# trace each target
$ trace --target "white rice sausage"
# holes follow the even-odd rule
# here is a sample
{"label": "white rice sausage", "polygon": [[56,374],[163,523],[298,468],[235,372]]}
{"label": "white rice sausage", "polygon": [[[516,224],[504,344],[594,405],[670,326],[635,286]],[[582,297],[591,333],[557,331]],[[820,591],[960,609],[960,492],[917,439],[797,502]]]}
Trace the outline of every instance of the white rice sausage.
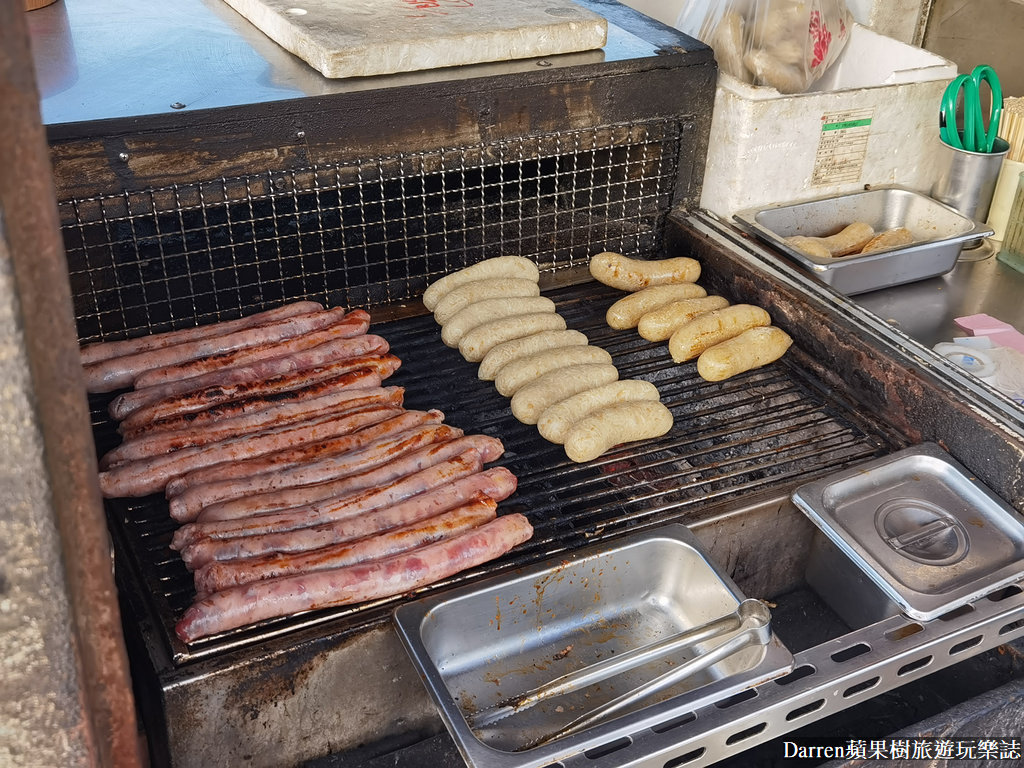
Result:
{"label": "white rice sausage", "polygon": [[647,381],[636,379],[627,379],[613,382],[581,392],[556,403],[542,412],[537,424],[538,430],[543,438],[557,444],[562,444],[572,426],[577,422],[597,410],[616,403],[644,400],[657,401],[661,397],[655,385]]}
{"label": "white rice sausage", "polygon": [[700,262],[688,257],[645,260],[633,259],[614,252],[602,252],[591,258],[589,266],[591,274],[595,279],[604,284],[624,291],[636,291],[649,286],[682,283],[686,282],[693,283],[699,278],[701,270]]}
{"label": "white rice sausage", "polygon": [[750,328],[770,325],[771,319],[767,311],[757,306],[746,304],[737,304],[699,315],[675,330],[669,339],[668,349],[673,359],[677,364],[697,357],[704,351],[712,346],[735,336]]}
{"label": "white rice sausage", "polygon": [[468,331],[484,323],[501,318],[537,313],[554,313],[556,308],[553,300],[542,296],[534,297],[502,297],[483,300],[470,305],[459,311],[442,326],[441,333],[442,342],[447,346],[457,348],[460,341]]}
{"label": "white rice sausage", "polygon": [[422,299],[427,309],[433,311],[444,296],[456,287],[476,280],[500,278],[519,278],[539,281],[539,270],[536,264],[527,258],[516,256],[501,256],[479,262],[445,276],[427,286]]}
{"label": "white rice sausage", "polygon": [[511,361],[501,369],[495,379],[495,386],[499,393],[507,397],[512,397],[520,388],[550,371],[575,365],[603,363],[612,364],[612,356],[603,348],[591,345],[585,346],[571,346],[546,350]]}
{"label": "white rice sausage", "polygon": [[536,424],[543,411],[560,401],[577,393],[609,383],[618,379],[618,371],[613,364],[585,364],[567,367],[549,372],[519,389],[511,400],[511,408],[514,416],[521,422],[527,424]]}
{"label": "white rice sausage", "polygon": [[501,368],[513,360],[551,348],[586,345],[590,342],[584,333],[576,330],[554,330],[540,332],[501,343],[490,349],[480,362],[477,376],[482,380],[493,380]]}
{"label": "white rice sausage", "polygon": [[433,312],[435,321],[442,325],[458,312],[471,304],[487,299],[503,297],[532,297],[540,295],[540,285],[534,280],[522,278],[496,278],[475,280],[456,287],[447,293],[438,303]]}
{"label": "white rice sausage", "polygon": [[557,312],[543,312],[500,318],[477,326],[467,333],[459,343],[459,351],[468,362],[480,362],[493,347],[509,340],[535,334],[543,331],[566,330],[566,321]]}
{"label": "white rice sausage", "polygon": [[615,445],[658,437],[665,434],[671,429],[674,420],[671,411],[659,401],[644,400],[612,404],[596,411],[573,424],[566,436],[564,445],[567,456],[573,461],[579,463],[593,460]]}

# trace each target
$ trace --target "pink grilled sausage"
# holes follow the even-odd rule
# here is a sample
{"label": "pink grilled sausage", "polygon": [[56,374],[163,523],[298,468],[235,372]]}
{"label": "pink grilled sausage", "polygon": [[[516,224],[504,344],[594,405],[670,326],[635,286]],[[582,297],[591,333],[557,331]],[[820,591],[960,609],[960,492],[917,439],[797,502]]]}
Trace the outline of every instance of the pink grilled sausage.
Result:
{"label": "pink grilled sausage", "polygon": [[335,323],[344,316],[346,310],[339,308],[315,311],[278,320],[223,335],[183,342],[171,346],[140,352],[136,354],[102,361],[84,366],[84,372],[87,390],[91,392],[108,392],[131,386],[137,376],[145,371],[179,362],[264,344],[311,332]]}
{"label": "pink grilled sausage", "polygon": [[[379,373],[367,368],[349,373],[292,390],[261,396],[248,397],[227,402],[201,411],[186,413],[149,422],[132,428],[126,427],[123,420],[117,428],[125,441],[153,434],[205,428],[209,424],[214,424],[222,420],[248,414],[252,414],[269,409],[316,398],[343,390],[353,389],[357,384],[354,379],[358,378],[358,388],[367,389],[381,387],[383,381]],[[353,392],[350,396],[362,396]]]}
{"label": "pink grilled sausage", "polygon": [[470,435],[427,446],[394,458],[388,462],[361,472],[309,485],[303,485],[251,495],[219,503],[202,509],[196,519],[202,522],[222,520],[233,520],[306,505],[371,487],[384,485],[456,456],[468,449],[476,450],[485,464],[500,457],[504,450],[500,440],[486,435]]}
{"label": "pink grilled sausage", "polygon": [[[211,385],[191,392],[158,400],[133,410],[128,406],[127,415],[119,415],[125,412],[119,405],[119,399],[136,393],[130,392],[113,400],[109,411],[112,418],[123,419],[124,430],[131,430],[151,421],[203,410],[247,397],[266,396],[294,390],[350,372],[365,369],[375,371],[384,379],[400,367],[400,359],[390,354],[373,353],[351,357],[346,357],[313,367],[289,370],[273,377],[252,378],[246,372],[244,380]],[[359,339],[380,338],[367,335]],[[339,344],[347,344],[353,340],[342,340]],[[233,370],[250,372],[249,368]]]}
{"label": "pink grilled sausage", "polygon": [[243,365],[217,369],[189,379],[178,380],[136,389],[120,394],[111,401],[109,412],[112,418],[123,419],[134,411],[150,404],[218,387],[262,381],[270,378],[330,364],[357,356],[371,354],[383,354],[388,352],[388,343],[377,335],[362,334],[355,337],[337,339],[306,349],[263,360],[255,360]]}
{"label": "pink grilled sausage", "polygon": [[269,429],[203,446],[196,446],[138,461],[127,462],[100,473],[99,477],[101,490],[107,497],[142,496],[164,490],[168,481],[193,469],[223,462],[233,462],[305,443],[348,434],[363,426],[381,421],[400,412],[401,408],[385,405],[373,405],[366,408],[291,425]]}
{"label": "pink grilled sausage", "polygon": [[125,441],[107,453],[100,462],[100,468],[104,469],[131,460],[138,460],[191,446],[204,445],[278,426],[283,426],[305,420],[362,408],[373,404],[401,406],[404,398],[404,390],[396,387],[353,388],[344,387],[316,398],[282,403],[261,411],[222,419],[204,426],[175,432],[160,432]]}
{"label": "pink grilled sausage", "polygon": [[441,424],[445,415],[434,408],[429,411],[406,410],[392,417],[362,428],[349,435],[306,444],[237,462],[219,464],[194,470],[169,482],[165,490],[168,498],[178,495],[189,488],[211,482],[228,481],[270,473],[364,448],[379,438],[397,434],[420,425]]}
{"label": "pink grilled sausage", "polygon": [[499,502],[512,495],[517,488],[517,478],[505,467],[494,467],[461,478],[432,490],[405,499],[393,505],[352,517],[313,527],[282,532],[223,539],[202,537],[180,550],[181,557],[187,568],[195,570],[209,562],[238,560],[276,553],[294,553],[312,550],[361,538],[432,517],[466,503],[479,493]]}
{"label": "pink grilled sausage", "polygon": [[[276,490],[317,483],[361,473],[402,456],[423,446],[449,441],[462,436],[463,431],[443,424],[426,424],[396,434],[383,437],[358,450],[352,450],[315,461],[296,464],[287,468],[236,479],[222,480],[195,485],[176,495],[170,495],[171,515],[180,514],[187,518],[198,517],[203,509],[219,503]],[[179,507],[184,511],[177,513],[174,508]]]}
{"label": "pink grilled sausage", "polygon": [[510,513],[455,537],[382,559],[340,568],[255,582],[217,592],[193,604],[176,625],[175,632],[184,643],[264,620],[308,610],[351,604],[398,595],[426,586],[497,558],[530,538],[534,530],[524,515]]}
{"label": "pink grilled sausage", "polygon": [[245,519],[187,523],[176,530],[172,537],[171,548],[179,551],[200,537],[229,538],[304,528],[352,517],[383,507],[479,471],[483,462],[478,452],[470,449],[458,456],[399,479],[385,486],[357,491],[296,508],[252,516]]}
{"label": "pink grilled sausage", "polygon": [[118,357],[123,357],[191,341],[219,336],[281,319],[324,309],[321,304],[311,301],[297,301],[279,307],[232,320],[213,323],[116,341],[91,343],[80,348],[81,360],[83,366]]}
{"label": "pink grilled sausage", "polygon": [[202,596],[250,582],[346,566],[371,560],[375,560],[458,535],[495,518],[497,502],[480,494],[468,503],[437,516],[348,543],[330,546],[309,552],[291,555],[272,555],[255,558],[225,562],[210,562],[194,573],[196,593]]}
{"label": "pink grilled sausage", "polygon": [[196,377],[211,372],[283,356],[308,349],[331,341],[359,336],[367,332],[370,322],[370,314],[362,310],[353,310],[327,327],[277,341],[195,359],[145,371],[135,378],[133,386],[138,389]]}

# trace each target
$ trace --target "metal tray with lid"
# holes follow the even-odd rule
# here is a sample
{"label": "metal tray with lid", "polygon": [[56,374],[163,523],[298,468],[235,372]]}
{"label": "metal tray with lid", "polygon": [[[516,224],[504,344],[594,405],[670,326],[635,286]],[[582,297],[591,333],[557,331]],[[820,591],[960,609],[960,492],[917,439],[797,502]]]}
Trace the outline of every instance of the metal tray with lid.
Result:
{"label": "metal tray with lid", "polygon": [[926,622],[1024,578],[1024,525],[1019,514],[976,479],[962,465],[933,443],[924,443],[796,488],[792,500],[824,533],[848,557],[909,617]]}
{"label": "metal tray with lid", "polygon": [[[921,193],[897,186],[880,186],[856,192],[791,203],[783,203],[738,212],[733,217],[742,228],[767,243],[841,293],[852,295],[941,275],[953,269],[965,244],[992,235],[992,229]],[[857,254],[826,259],[800,252],[785,241],[791,236],[830,236],[856,221],[867,222],[878,233],[902,227],[909,229],[914,240],[911,244],[865,255]]]}
{"label": "metal tray with lid", "polygon": [[[569,553],[507,575],[399,606],[394,614],[398,631],[465,760],[475,768],[536,768],[553,765],[591,765],[594,751],[614,742],[616,765],[635,765],[671,737],[671,724],[700,707],[721,701],[790,672],[794,657],[768,628],[759,642],[741,645],[721,659],[719,649],[726,650],[740,632],[709,636],[667,656],[660,656],[595,683],[543,701],[499,720],[487,716],[503,704],[564,676],[592,670],[682,633],[688,635],[735,612],[747,602],[731,579],[706,557],[695,536],[682,524],[673,524]],[[614,701],[646,686],[667,673],[691,667],[705,655],[719,661],[608,718],[578,730],[571,726]]]}

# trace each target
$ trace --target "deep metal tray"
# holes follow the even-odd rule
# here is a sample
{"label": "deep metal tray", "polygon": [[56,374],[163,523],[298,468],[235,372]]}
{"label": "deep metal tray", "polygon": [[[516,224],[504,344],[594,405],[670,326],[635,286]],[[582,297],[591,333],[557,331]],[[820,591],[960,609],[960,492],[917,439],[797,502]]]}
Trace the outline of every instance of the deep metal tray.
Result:
{"label": "deep metal tray", "polygon": [[908,616],[926,622],[1024,578],[1024,527],[1018,514],[937,445],[927,442],[799,487],[793,494],[794,503]]}
{"label": "deep metal tray", "polygon": [[[994,230],[921,193],[897,186],[885,186],[857,192],[794,203],[784,203],[739,212],[733,217],[743,228],[770,245],[841,293],[852,295],[911,282],[944,274],[954,267],[965,243],[991,235]],[[805,254],[787,243],[786,238],[797,236],[829,236],[856,221],[866,222],[879,232],[901,227],[909,228],[914,238],[913,244],[865,255],[856,254],[826,259]]]}
{"label": "deep metal tray", "polygon": [[[629,536],[530,567],[511,577],[501,577],[397,607],[394,615],[398,631],[466,761],[476,768],[548,766],[591,749],[665,724],[686,713],[788,673],[793,668],[793,656],[773,634],[767,645],[748,647],[665,692],[650,703],[580,732],[532,747],[591,708],[630,690],[687,659],[679,656],[640,666],[609,680],[551,700],[475,731],[471,724],[474,714],[574,670],[732,613],[743,599],[734,583],[704,555],[696,539],[685,526],[676,524]],[[708,652],[717,642],[697,647],[697,655]]]}

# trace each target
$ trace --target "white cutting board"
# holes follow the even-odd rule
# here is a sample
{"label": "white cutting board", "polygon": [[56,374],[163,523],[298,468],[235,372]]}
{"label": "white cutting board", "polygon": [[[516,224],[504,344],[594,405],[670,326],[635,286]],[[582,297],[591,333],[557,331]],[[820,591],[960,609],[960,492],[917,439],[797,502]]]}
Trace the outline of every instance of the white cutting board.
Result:
{"label": "white cutting board", "polygon": [[279,45],[309,63],[326,77],[339,78],[385,74],[476,63],[552,55],[604,47],[607,37],[607,20],[567,0],[224,0],[228,4]]}

